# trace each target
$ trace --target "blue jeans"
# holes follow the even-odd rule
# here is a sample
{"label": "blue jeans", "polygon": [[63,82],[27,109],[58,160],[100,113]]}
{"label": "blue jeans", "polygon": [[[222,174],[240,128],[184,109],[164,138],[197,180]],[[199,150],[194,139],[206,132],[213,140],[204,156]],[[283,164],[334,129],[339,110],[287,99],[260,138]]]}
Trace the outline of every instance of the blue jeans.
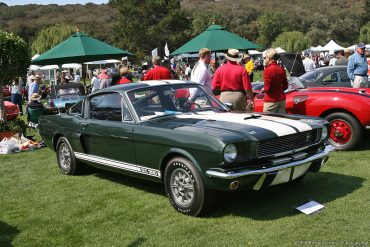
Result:
{"label": "blue jeans", "polygon": [[11,102],[14,104],[18,105],[20,111],[23,115],[22,102],[22,95],[18,94],[11,94]]}

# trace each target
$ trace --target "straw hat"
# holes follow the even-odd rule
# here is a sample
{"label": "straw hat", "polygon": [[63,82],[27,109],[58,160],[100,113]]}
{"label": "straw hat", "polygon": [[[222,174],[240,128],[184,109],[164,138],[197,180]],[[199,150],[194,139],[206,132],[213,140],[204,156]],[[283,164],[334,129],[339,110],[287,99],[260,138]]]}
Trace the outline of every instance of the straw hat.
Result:
{"label": "straw hat", "polygon": [[239,50],[235,49],[231,49],[233,48],[229,49],[226,55],[225,56],[229,61],[238,62],[241,58],[239,56]]}
{"label": "straw hat", "polygon": [[34,101],[35,100],[39,100],[41,97],[42,96],[37,93],[33,93],[31,96],[31,100]]}

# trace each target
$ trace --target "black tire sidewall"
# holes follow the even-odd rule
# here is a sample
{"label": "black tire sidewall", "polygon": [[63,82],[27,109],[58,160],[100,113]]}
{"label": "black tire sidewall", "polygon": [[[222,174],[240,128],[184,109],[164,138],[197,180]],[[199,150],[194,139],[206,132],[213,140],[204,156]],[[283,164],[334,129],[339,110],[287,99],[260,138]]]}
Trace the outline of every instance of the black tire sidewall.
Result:
{"label": "black tire sidewall", "polygon": [[[205,189],[201,177],[199,173],[194,166],[190,161],[184,158],[177,158],[171,159],[166,167],[165,172],[164,180],[167,197],[169,198],[170,202],[175,209],[180,212],[184,214],[189,215],[196,216],[200,214],[204,211],[205,203]],[[192,202],[189,206],[185,207],[183,205],[179,205],[174,198],[171,188],[171,176],[173,172],[176,168],[181,168],[188,172],[192,178],[194,186],[194,197]]]}
{"label": "black tire sidewall", "polygon": [[[62,173],[66,175],[74,175],[76,171],[76,159],[72,148],[70,144],[66,138],[64,137],[60,137],[58,140],[56,147],[57,160],[59,168]],[[71,154],[71,160],[70,169],[67,170],[61,166],[60,162],[59,153],[59,149],[60,147],[63,143],[67,145]]]}
{"label": "black tire sidewall", "polygon": [[345,144],[340,144],[335,142],[330,139],[330,135],[328,141],[331,145],[335,146],[337,150],[348,150],[352,149],[357,145],[361,138],[362,132],[362,127],[360,123],[358,122],[356,118],[346,113],[340,113],[333,113],[327,116],[325,119],[331,123],[334,120],[340,120],[345,122],[350,126],[351,130],[351,137],[349,141]]}

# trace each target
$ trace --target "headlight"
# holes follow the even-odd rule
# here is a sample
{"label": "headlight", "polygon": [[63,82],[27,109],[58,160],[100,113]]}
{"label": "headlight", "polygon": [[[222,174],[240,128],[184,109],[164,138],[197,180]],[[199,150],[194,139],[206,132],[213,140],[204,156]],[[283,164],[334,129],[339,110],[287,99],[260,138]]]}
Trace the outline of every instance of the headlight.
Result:
{"label": "headlight", "polygon": [[325,125],[322,129],[321,141],[322,140],[326,140],[328,136],[328,129]]}
{"label": "headlight", "polygon": [[228,144],[224,149],[224,158],[226,162],[232,162],[236,159],[237,153],[237,149],[235,145],[233,144]]}

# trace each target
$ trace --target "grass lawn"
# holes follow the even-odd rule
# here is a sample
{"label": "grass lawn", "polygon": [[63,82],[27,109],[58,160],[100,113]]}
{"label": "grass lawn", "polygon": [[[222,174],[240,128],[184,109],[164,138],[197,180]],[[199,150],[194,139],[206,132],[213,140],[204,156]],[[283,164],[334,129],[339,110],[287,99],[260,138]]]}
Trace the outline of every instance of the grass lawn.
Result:
{"label": "grass lawn", "polygon": [[[235,193],[219,193],[213,212],[202,218],[195,218],[182,215],[174,210],[165,195],[163,185],[91,168],[81,176],[64,176],[58,170],[54,152],[48,148],[27,152],[0,156],[0,246],[235,246],[370,246],[370,234],[370,134],[366,133],[366,141],[358,150],[350,152],[335,152],[319,173],[309,174],[301,184],[293,186],[284,185],[257,192],[251,191]],[[311,199],[325,205],[325,209],[313,216],[307,216],[296,211],[293,207],[304,203]]]}

